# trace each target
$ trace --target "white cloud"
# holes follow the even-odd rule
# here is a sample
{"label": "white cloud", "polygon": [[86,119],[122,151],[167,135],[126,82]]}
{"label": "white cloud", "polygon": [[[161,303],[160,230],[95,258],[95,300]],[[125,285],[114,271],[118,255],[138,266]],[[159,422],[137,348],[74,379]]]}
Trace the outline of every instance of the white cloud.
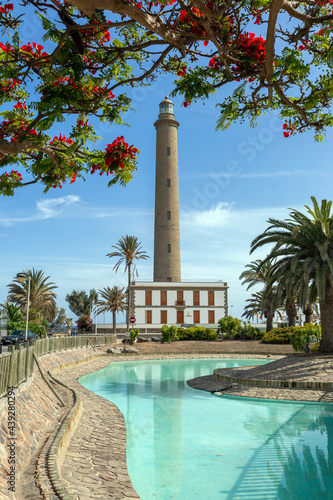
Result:
{"label": "white cloud", "polygon": [[66,196],[58,198],[48,199],[42,200],[37,202],[36,206],[42,217],[40,218],[51,218],[56,216],[62,213],[65,208],[79,202],[80,198],[77,196],[71,195]]}
{"label": "white cloud", "polygon": [[78,196],[68,195],[68,196],[50,199],[46,199],[36,202],[36,211],[24,217],[19,216],[7,217],[0,217],[0,225],[7,227],[11,226],[15,223],[26,222],[33,222],[50,218],[56,217],[63,213],[65,209],[76,204],[81,201]]}
{"label": "white cloud", "polygon": [[200,228],[204,229],[205,228],[209,229],[223,226],[227,223],[230,218],[232,204],[224,202],[219,202],[217,205],[213,206],[207,210],[190,210],[186,209],[181,211],[181,228],[191,227]]}

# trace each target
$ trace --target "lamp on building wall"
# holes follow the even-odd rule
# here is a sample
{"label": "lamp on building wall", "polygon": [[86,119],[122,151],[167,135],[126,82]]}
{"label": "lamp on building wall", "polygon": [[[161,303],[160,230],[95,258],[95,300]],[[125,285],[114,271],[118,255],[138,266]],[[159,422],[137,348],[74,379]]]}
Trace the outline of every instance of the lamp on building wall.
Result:
{"label": "lamp on building wall", "polygon": [[30,290],[31,276],[27,275],[28,274],[21,272],[23,273],[18,273],[16,277],[19,282],[22,283],[27,280],[28,284],[27,295],[26,314],[25,336],[25,341],[27,341],[28,326],[29,318],[30,297]]}
{"label": "lamp on building wall", "polygon": [[188,310],[188,312],[186,316],[187,317],[192,317],[192,316]]}

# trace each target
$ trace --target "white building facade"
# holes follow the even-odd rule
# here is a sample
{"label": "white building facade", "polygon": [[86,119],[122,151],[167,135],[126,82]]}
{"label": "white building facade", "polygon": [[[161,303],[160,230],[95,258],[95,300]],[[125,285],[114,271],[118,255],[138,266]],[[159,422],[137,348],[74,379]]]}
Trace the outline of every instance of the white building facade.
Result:
{"label": "white building facade", "polygon": [[228,315],[227,283],[221,281],[213,282],[183,282],[179,283],[173,282],[141,282],[137,281],[132,284],[132,305],[136,322],[136,326],[140,327],[145,326],[148,328],[154,327],[158,328],[165,324],[187,327],[194,326],[204,326],[212,328],[216,328],[218,320]]}

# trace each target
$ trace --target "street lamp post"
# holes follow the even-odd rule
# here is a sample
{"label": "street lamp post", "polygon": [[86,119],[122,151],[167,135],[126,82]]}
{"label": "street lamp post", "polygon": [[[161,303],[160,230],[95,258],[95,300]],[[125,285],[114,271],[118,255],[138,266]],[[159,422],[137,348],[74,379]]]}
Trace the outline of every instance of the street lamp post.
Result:
{"label": "street lamp post", "polygon": [[21,282],[27,281],[28,283],[27,295],[26,314],[25,337],[25,341],[27,341],[28,327],[29,317],[30,297],[30,290],[31,276],[30,276],[25,273],[18,273],[16,277],[17,277],[18,281]]}

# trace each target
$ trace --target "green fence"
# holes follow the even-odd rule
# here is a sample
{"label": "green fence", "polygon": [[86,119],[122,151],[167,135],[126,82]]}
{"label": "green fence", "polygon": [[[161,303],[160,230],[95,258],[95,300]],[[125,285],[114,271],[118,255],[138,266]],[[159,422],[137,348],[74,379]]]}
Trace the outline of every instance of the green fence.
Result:
{"label": "green fence", "polygon": [[96,348],[104,345],[116,343],[116,335],[111,334],[103,336],[94,336],[88,335],[72,337],[52,337],[39,339],[31,345],[27,343],[21,344],[17,344],[16,348],[13,346],[8,347],[8,353],[3,353],[0,357],[0,398],[7,396],[7,387],[17,387],[23,382],[27,381],[28,377],[32,375],[34,368],[34,353],[37,358],[44,354],[55,352],[92,346]]}

